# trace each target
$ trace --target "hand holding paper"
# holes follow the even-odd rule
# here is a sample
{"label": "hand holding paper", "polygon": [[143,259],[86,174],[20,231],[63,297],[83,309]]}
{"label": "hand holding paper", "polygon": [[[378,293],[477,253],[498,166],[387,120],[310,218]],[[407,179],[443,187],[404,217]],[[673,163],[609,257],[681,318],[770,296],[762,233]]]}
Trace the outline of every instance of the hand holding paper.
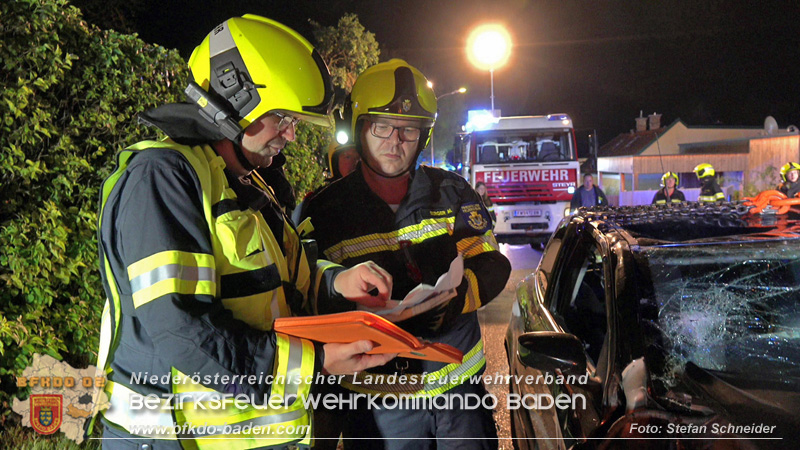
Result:
{"label": "hand holding paper", "polygon": [[451,263],[448,272],[439,277],[435,286],[420,284],[408,293],[403,300],[388,300],[384,308],[359,305],[358,309],[375,313],[393,322],[399,322],[435,308],[443,304],[456,296],[456,288],[461,284],[463,276],[463,257],[459,254]]}

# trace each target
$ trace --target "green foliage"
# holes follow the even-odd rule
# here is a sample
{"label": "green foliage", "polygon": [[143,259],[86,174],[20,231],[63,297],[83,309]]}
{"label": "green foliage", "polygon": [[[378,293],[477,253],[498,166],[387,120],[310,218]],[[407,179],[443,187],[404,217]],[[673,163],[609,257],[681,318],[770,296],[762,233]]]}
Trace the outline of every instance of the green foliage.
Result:
{"label": "green foliage", "polygon": [[336,27],[331,26],[327,27],[322,26],[316,22],[311,21],[316,47],[327,64],[331,73],[335,86],[344,89],[348,94],[351,90],[358,75],[367,68],[379,62],[380,49],[373,33],[366,30],[358,19],[357,15],[350,13],[343,16],[339,21]]}
{"label": "green foliage", "polygon": [[[313,31],[317,48],[328,66],[336,86],[349,93],[359,73],[371,66],[378,63],[379,47],[373,33],[366,31],[355,14],[346,14],[339,21],[336,27],[324,27],[312,21]],[[327,149],[333,139],[333,128],[326,129],[301,122],[297,128],[295,141],[288,144],[284,150],[288,160],[285,166],[287,177],[294,187],[298,199],[303,199],[307,193],[320,187],[324,181],[324,171],[327,166]]]}
{"label": "green foliage", "polygon": [[49,354],[80,368],[94,361],[98,343],[99,318],[105,297],[98,270],[96,232],[99,185],[112,169],[115,150],[152,135],[152,131],[135,124],[135,113],[183,97],[176,79],[186,79],[185,63],[176,52],[144,43],[136,36],[101,30],[83,21],[80,11],[63,0],[7,0],[0,3],[0,200],[0,379],[0,409],[7,414],[10,396],[16,391],[13,375],[19,375],[35,353]]}

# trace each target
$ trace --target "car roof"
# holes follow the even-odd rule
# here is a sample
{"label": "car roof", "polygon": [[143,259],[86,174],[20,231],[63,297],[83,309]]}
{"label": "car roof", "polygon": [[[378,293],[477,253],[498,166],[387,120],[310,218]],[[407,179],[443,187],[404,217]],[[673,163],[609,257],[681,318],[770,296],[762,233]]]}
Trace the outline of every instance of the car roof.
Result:
{"label": "car roof", "polygon": [[605,235],[621,235],[629,244],[643,247],[684,246],[754,242],[761,242],[769,240],[787,240],[800,239],[800,213],[793,212],[783,215],[776,215],[773,210],[758,214],[749,214],[750,208],[741,202],[727,202],[704,204],[693,202],[685,202],[677,205],[649,205],[618,207],[603,207],[581,208],[572,220],[587,222]]}

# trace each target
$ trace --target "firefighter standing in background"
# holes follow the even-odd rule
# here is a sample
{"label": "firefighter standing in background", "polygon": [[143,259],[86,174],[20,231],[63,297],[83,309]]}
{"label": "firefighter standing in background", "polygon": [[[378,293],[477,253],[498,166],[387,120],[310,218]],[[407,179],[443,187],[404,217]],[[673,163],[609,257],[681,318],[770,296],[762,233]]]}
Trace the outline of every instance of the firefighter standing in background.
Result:
{"label": "firefighter standing in background", "polygon": [[725,196],[716,180],[714,167],[707,163],[703,163],[696,166],[693,170],[702,184],[700,193],[698,199],[699,202],[704,203],[708,203],[725,200]]}
{"label": "firefighter standing in background", "polygon": [[793,162],[789,162],[781,167],[780,172],[782,182],[776,189],[788,196],[786,197],[794,197],[800,190],[800,182],[798,182],[798,178],[800,178],[800,164]]}
{"label": "firefighter standing in background", "polygon": [[[440,306],[398,323],[402,328],[422,338],[455,346],[464,353],[462,364],[449,364],[413,359],[399,359],[375,371],[379,373],[413,375],[428,374],[427,383],[370,384],[360,373],[359,384],[345,382],[343,386],[354,391],[385,396],[406,395],[431,398],[441,395],[464,394],[486,395],[483,383],[472,384],[469,377],[484,372],[485,362],[477,309],[489,302],[502,291],[510,274],[510,263],[498,250],[489,213],[472,187],[461,176],[426,165],[414,170],[415,159],[430,140],[436,112],[436,98],[424,75],[404,61],[394,59],[369,68],[358,77],[352,92],[352,131],[362,160],[355,172],[321,191],[310,202],[307,210],[320,251],[331,261],[350,266],[372,259],[388,270],[394,282],[393,299],[401,299],[420,282],[433,285],[460,253],[464,258],[464,276],[455,296]],[[472,410],[422,409],[367,409],[361,404],[347,416],[344,434],[346,448],[369,449],[429,448],[485,449],[498,447],[492,411],[482,408]],[[335,301],[317,305],[321,314],[354,308],[352,302]]]}
{"label": "firefighter standing in background", "polygon": [[[310,413],[303,405],[317,372],[350,373],[387,362],[392,355],[364,355],[373,348],[371,341],[322,345],[270,331],[274,319],[303,309],[311,292],[322,298],[345,296],[372,304],[383,304],[391,289],[391,276],[371,262],[350,269],[329,265],[316,276],[297,235],[267,184],[254,170],[269,166],[287,142],[294,140],[297,120],[327,125],[332,88],[327,68],[311,45],[295,31],[263,17],[248,15],[221,23],[194,51],[189,62],[193,79],[186,91],[193,103],[169,104],[141,114],[142,122],[160,127],[170,138],[137,143],[118,154],[118,168],[102,185],[99,230],[101,272],[108,299],[103,315],[98,366],[109,377],[105,389],[112,404],[104,415],[104,449],[220,448],[233,449],[310,444]],[[157,409],[135,408],[135,399],[152,393],[162,400]],[[223,394],[254,396],[245,408],[219,402]],[[252,427],[253,433],[225,434],[224,426]],[[143,434],[149,425],[164,427],[168,434]],[[178,432],[204,426],[204,434]],[[265,404],[264,397],[276,396],[281,402]],[[373,298],[367,291],[376,286],[380,294]],[[181,397],[179,405],[169,401],[170,395]]]}
{"label": "firefighter standing in background", "polygon": [[685,195],[678,189],[679,179],[677,174],[673,172],[666,172],[661,179],[661,184],[662,188],[657,191],[653,199],[652,204],[669,204],[685,202]]}

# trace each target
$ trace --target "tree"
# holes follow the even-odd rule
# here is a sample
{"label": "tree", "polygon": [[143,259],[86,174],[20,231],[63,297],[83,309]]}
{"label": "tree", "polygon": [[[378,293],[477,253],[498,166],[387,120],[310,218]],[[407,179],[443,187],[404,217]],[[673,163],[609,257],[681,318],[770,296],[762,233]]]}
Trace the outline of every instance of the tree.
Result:
{"label": "tree", "polygon": [[[346,94],[350,92],[357,77],[362,71],[378,62],[380,50],[373,33],[365,30],[355,14],[345,14],[335,26],[323,26],[311,20],[316,47],[330,70],[335,86]],[[297,140],[288,144],[284,150],[287,156],[286,173],[300,200],[306,193],[316,189],[324,183],[324,169],[327,164],[326,151],[333,139],[333,128],[325,129],[300,122],[297,128]],[[340,97],[339,102],[345,100]]]}
{"label": "tree", "polygon": [[358,75],[367,68],[379,62],[380,49],[373,33],[366,30],[360,22],[357,15],[350,13],[344,15],[339,21],[336,27],[331,26],[327,27],[322,26],[315,21],[311,21],[315,41],[319,52],[328,65],[335,85],[349,93],[353,86]]}
{"label": "tree", "polygon": [[5,403],[16,389],[12,375],[20,375],[35,353],[46,353],[80,367],[94,362],[98,345],[99,319],[105,297],[99,274],[96,233],[99,187],[113,167],[115,151],[140,140],[155,137],[154,130],[136,124],[135,113],[183,98],[181,81],[187,78],[186,64],[176,52],[143,42],[135,36],[101,30],[83,21],[80,11],[63,0],[7,0],[0,3],[0,183],[0,355],[0,403],[3,411],[10,411]]}

